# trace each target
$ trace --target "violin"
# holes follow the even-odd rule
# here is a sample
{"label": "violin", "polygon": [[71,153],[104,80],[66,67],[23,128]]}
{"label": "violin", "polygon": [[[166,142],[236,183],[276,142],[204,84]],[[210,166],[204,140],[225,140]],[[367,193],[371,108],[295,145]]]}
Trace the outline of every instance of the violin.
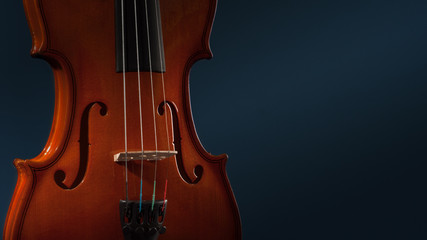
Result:
{"label": "violin", "polygon": [[192,118],[189,89],[189,72],[195,62],[212,56],[209,45],[209,39],[217,4],[215,0],[24,0],[24,6],[33,41],[31,56],[46,60],[52,66],[55,82],[55,101],[54,116],[50,134],[45,147],[37,157],[27,160],[15,159],[14,164],[19,175],[4,226],[3,239],[73,239],[178,240],[241,239],[241,223],[238,209],[225,169],[227,155],[213,156],[204,149],[198,138]]}

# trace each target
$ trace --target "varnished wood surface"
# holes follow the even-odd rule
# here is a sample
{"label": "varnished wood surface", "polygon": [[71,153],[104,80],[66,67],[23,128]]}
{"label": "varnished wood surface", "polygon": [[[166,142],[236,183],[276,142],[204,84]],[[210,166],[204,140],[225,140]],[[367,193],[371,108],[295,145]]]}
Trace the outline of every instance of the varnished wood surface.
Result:
{"label": "varnished wood surface", "polygon": [[[114,0],[77,1],[73,0],[23,0],[33,40],[32,56],[44,58],[52,65],[55,79],[55,112],[51,133],[45,148],[35,159],[14,161],[18,174],[18,180],[8,213],[3,234],[3,239],[123,239],[118,208],[119,200],[125,198],[124,181],[124,165],[113,162],[113,155],[124,150],[123,104],[122,75],[115,72]],[[226,155],[213,156],[206,152],[199,141],[192,120],[188,83],[190,68],[198,59],[211,57],[208,41],[216,7],[216,0],[160,0],[166,67],[165,79],[167,114],[161,114],[163,98],[161,94],[161,76],[153,73],[155,94],[156,120],[160,150],[179,147],[180,156],[159,162],[156,199],[162,199],[166,174],[168,170],[168,205],[165,223],[168,231],[158,239],[241,239],[240,219],[236,203],[225,172]],[[136,151],[140,149],[137,77],[135,73],[127,73],[128,130],[129,151]],[[142,73],[144,149],[154,150],[154,137],[149,79],[149,73]],[[129,165],[129,199],[139,200],[139,163]],[[146,200],[151,199],[154,168],[154,163],[145,163],[144,168],[144,180],[143,195]],[[169,140],[166,136],[165,115],[168,119]]]}

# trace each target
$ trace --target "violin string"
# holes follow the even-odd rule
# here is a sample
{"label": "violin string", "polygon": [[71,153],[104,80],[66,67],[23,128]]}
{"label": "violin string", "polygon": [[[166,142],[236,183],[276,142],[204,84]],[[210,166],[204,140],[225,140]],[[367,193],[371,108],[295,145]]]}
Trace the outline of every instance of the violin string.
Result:
{"label": "violin string", "polygon": [[[165,126],[167,138],[167,142],[168,154],[170,151],[169,138],[168,123],[167,104],[165,94],[165,89],[164,78],[163,67],[164,69],[163,62],[161,56],[162,56],[161,45],[160,36],[161,38],[160,30],[161,32],[160,26],[161,22],[159,22],[159,18],[160,19],[158,15],[159,11],[158,9],[159,1],[156,1],[155,8],[157,32],[159,41],[158,47],[159,53],[161,76],[162,85],[164,110],[165,122]],[[164,199],[162,208],[162,212],[164,210],[166,198],[167,191],[168,173],[169,165],[167,161],[166,172],[166,177],[164,191]]]}
{"label": "violin string", "polygon": [[128,199],[128,166],[127,168],[128,163],[128,159],[127,138],[127,127],[126,96],[126,74],[125,53],[125,35],[124,30],[125,32],[124,25],[124,0],[122,0],[121,3],[121,12],[122,42],[122,54],[123,82],[124,110],[124,130],[125,158],[125,181],[126,201],[126,205],[127,207]]}
{"label": "violin string", "polygon": [[134,0],[135,25],[136,46],[137,71],[138,77],[138,88],[139,100],[140,128],[141,148],[141,163],[140,184],[140,195],[139,210],[141,213],[142,207],[142,195],[143,175],[143,156],[144,152],[143,143],[143,134],[142,113],[142,106],[141,91],[140,70],[139,48],[139,44],[138,29],[137,7],[136,0]]}
{"label": "violin string", "polygon": [[157,154],[158,156],[157,140],[156,124],[155,113],[154,97],[153,76],[152,71],[151,50],[150,38],[149,29],[149,24],[148,13],[147,0],[145,0],[145,14],[146,20],[147,36],[148,48],[149,68],[150,72],[151,90],[152,106],[153,120],[154,130],[155,150],[155,156],[156,154],[155,165],[154,178],[153,185],[152,208],[153,211],[154,205],[155,196],[156,184],[157,162]]}

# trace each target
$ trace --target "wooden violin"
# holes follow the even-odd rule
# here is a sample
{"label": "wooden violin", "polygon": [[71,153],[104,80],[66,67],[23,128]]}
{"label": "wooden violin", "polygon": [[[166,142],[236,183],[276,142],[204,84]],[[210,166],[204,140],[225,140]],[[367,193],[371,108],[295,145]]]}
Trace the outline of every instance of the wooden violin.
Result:
{"label": "wooden violin", "polygon": [[24,6],[33,41],[32,56],[45,59],[52,66],[55,82],[55,104],[53,124],[46,146],[37,157],[27,160],[16,159],[14,163],[18,172],[18,179],[4,227],[3,239],[80,239],[116,239],[137,240],[153,239],[196,240],[241,239],[241,226],[239,212],[225,171],[226,155],[214,156],[205,151],[197,136],[192,117],[189,92],[189,74],[191,66],[198,60],[211,57],[209,38],[217,4],[216,0],[24,0]]}

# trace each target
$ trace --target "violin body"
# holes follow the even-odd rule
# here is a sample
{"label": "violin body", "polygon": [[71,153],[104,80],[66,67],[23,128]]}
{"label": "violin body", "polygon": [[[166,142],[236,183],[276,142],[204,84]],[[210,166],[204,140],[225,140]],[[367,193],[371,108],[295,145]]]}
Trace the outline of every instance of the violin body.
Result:
{"label": "violin body", "polygon": [[[128,161],[127,168],[123,162],[114,162],[114,155],[125,151],[124,139],[126,138],[128,151],[141,151],[140,128],[144,129],[143,140],[146,149],[171,149],[177,151],[176,155],[160,161],[144,161],[142,193],[144,200],[149,201],[153,192],[153,178],[156,173],[157,185],[155,200],[163,199],[167,189],[167,210],[163,220],[166,230],[158,239],[216,239],[241,239],[241,224],[237,205],[225,171],[226,155],[214,156],[205,151],[197,136],[192,117],[189,90],[189,74],[191,66],[198,60],[211,57],[209,39],[216,7],[216,0],[159,0],[160,7],[165,69],[164,78],[165,99],[162,94],[161,73],[140,71],[141,87],[137,86],[137,72],[126,72],[126,95],[123,90],[123,74],[116,71],[116,47],[115,0],[24,0],[24,5],[33,40],[32,55],[47,60],[52,67],[55,81],[55,109],[51,132],[45,147],[37,157],[27,160],[16,159],[14,163],[18,172],[18,180],[5,222],[3,239],[124,239],[119,202],[126,199],[125,180],[128,171],[128,196],[130,201],[138,201],[140,197],[140,178],[141,161]],[[127,103],[127,137],[124,131],[124,96]],[[138,87],[142,96],[142,128],[140,124]],[[151,89],[150,76],[154,81]]]}

